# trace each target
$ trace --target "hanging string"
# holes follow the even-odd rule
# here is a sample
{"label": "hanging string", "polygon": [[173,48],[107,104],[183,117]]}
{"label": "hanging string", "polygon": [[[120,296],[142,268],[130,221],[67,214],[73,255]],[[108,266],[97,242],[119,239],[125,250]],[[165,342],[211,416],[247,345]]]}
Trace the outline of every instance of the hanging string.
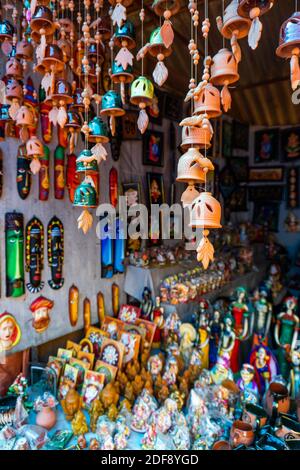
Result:
{"label": "hanging string", "polygon": [[[196,62],[195,67],[194,73],[195,83],[197,86],[198,74],[198,62]],[[196,50],[198,50],[198,28],[199,27],[195,26],[195,40]],[[192,108],[194,111],[194,100],[192,100]],[[196,12],[198,9],[198,5],[196,0]]]}
{"label": "hanging string", "polygon": [[[141,23],[141,35],[142,49],[144,46],[144,1],[142,0],[141,17],[140,15]],[[142,57],[142,65],[141,63],[142,76],[144,76],[144,57]]]}
{"label": "hanging string", "polygon": [[[208,55],[208,34],[205,38],[205,59]],[[208,17],[208,0],[205,0],[205,19],[209,18]],[[204,176],[205,193],[207,190],[207,174],[205,171]],[[205,159],[207,156],[207,146],[205,146]]]}
{"label": "hanging string", "polygon": [[[225,3],[225,0],[222,0],[222,18],[224,22]],[[222,36],[222,46],[224,50],[225,47],[225,38],[223,34]]]}
{"label": "hanging string", "polygon": [[[84,79],[85,81],[85,90],[87,93],[88,87],[88,70],[89,64],[87,64],[84,71],[85,75]],[[87,59],[88,56],[88,42],[86,39],[84,42],[84,54]],[[86,2],[84,6],[84,22],[87,23],[87,13],[88,3]],[[87,124],[88,120],[88,107],[89,106],[85,105],[85,121]],[[87,140],[88,135],[85,131],[85,147],[87,150],[88,146],[88,138]]]}
{"label": "hanging string", "polygon": [[[110,56],[111,62],[111,70],[113,66],[113,22],[111,18],[111,36],[110,43],[111,43],[110,48],[111,54],[110,53],[111,58]],[[111,88],[113,91],[113,82],[111,79]]]}

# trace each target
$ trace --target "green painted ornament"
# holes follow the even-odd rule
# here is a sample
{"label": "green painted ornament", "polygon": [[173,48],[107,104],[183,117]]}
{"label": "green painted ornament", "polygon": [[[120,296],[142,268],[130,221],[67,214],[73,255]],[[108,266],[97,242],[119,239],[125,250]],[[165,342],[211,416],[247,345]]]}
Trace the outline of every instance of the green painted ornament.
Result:
{"label": "green painted ornament", "polygon": [[96,116],[88,123],[89,131],[88,138],[88,142],[105,143],[109,141],[108,133],[108,129],[106,124],[100,117]]}
{"label": "green painted ornament", "polygon": [[93,208],[97,207],[97,195],[94,183],[91,177],[87,176],[86,177],[79,186],[75,189],[74,201],[73,205],[76,207]]}
{"label": "green painted ornament", "polygon": [[103,97],[101,102],[102,108],[99,114],[103,115],[110,116],[110,126],[111,132],[113,136],[115,135],[116,127],[115,117],[124,115],[125,111],[122,107],[122,100],[120,94],[113,90],[109,90]]}
{"label": "green painted ornament", "polygon": [[146,111],[146,106],[150,106],[152,104],[154,93],[154,87],[151,81],[144,76],[140,76],[132,83],[131,88],[131,95],[130,102],[135,105],[139,106],[140,110],[138,119],[137,123],[139,129],[142,134],[146,131],[149,123],[149,118]]}
{"label": "green painted ornament", "polygon": [[126,46],[129,49],[133,49],[136,45],[135,39],[136,37],[134,24],[130,21],[128,20],[119,27],[117,29],[114,35],[114,44],[118,47],[124,47],[124,41],[127,43]]}
{"label": "green painted ornament", "polygon": [[79,155],[77,159],[76,160],[76,171],[77,173],[84,172],[94,173],[98,173],[98,162],[94,155],[93,154],[90,149],[84,149]]}
{"label": "green painted ornament", "polygon": [[126,69],[120,64],[118,64],[115,60],[112,65],[112,70],[111,77],[113,82],[116,83],[128,83],[132,82],[134,76],[133,73],[133,68],[131,65],[127,65]]}

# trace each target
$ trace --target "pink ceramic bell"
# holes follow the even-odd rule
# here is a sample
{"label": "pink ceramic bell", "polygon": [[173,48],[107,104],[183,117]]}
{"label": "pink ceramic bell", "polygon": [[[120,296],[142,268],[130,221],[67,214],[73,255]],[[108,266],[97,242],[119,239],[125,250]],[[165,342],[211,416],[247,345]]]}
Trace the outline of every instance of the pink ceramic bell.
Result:
{"label": "pink ceramic bell", "polygon": [[295,12],[292,16],[283,23],[280,30],[279,45],[276,51],[277,56],[282,58],[291,59],[291,82],[293,90],[297,89],[300,83],[300,68],[299,64],[300,48],[300,12]]}
{"label": "pink ceramic bell", "polygon": [[249,45],[253,50],[257,48],[259,41],[261,37],[263,26],[259,19],[259,17],[266,13],[274,6],[275,0],[239,0],[238,14],[246,18],[250,18],[252,21],[248,36],[248,41]]}
{"label": "pink ceramic bell", "polygon": [[194,111],[194,115],[207,113],[208,118],[215,118],[221,116],[222,112],[221,108],[220,93],[218,89],[211,84],[209,82],[201,91],[197,98],[195,97],[194,101],[195,107]]}
{"label": "pink ceramic bell", "polygon": [[9,80],[6,86],[6,93],[5,91],[7,103],[10,103],[9,113],[10,117],[14,120],[17,112],[23,99],[23,88],[22,86],[17,80],[13,79],[9,79]]}
{"label": "pink ceramic bell", "polygon": [[7,61],[6,66],[6,76],[9,78],[13,78],[17,80],[21,80],[23,77],[23,68],[21,64],[17,58],[16,57],[12,57]]}
{"label": "pink ceramic bell", "polygon": [[238,68],[238,64],[232,52],[225,48],[223,48],[214,56],[213,61],[211,67],[211,83],[214,85],[223,87],[221,93],[221,101],[226,113],[231,107],[231,95],[227,86],[234,83],[239,80]]}
{"label": "pink ceramic bell", "polygon": [[29,128],[33,128],[35,125],[35,116],[33,111],[28,106],[23,105],[19,109],[16,114],[16,126],[20,127],[21,128],[20,133],[20,137],[23,142],[24,142],[29,139],[29,134],[28,130]]}
{"label": "pink ceramic bell", "polygon": [[190,126],[183,126],[182,131],[182,139],[181,146],[184,151],[188,150],[188,148],[193,147],[201,149],[207,149],[211,146],[211,142],[212,134],[209,128],[196,127]]}

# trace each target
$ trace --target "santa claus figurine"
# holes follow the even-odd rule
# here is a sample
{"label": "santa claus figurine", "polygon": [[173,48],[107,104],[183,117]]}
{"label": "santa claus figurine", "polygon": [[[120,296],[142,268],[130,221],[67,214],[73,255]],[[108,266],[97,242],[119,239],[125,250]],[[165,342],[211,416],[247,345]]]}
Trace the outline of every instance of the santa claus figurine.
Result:
{"label": "santa claus figurine", "polygon": [[49,312],[54,306],[54,302],[42,296],[40,296],[31,303],[30,308],[33,316],[32,325],[36,332],[41,333],[47,329],[49,325],[51,320]]}

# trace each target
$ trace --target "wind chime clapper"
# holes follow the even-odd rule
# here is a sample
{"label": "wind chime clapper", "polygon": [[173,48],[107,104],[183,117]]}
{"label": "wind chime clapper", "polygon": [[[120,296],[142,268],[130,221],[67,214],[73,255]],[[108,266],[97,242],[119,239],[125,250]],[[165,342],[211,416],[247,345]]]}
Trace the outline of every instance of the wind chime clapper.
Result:
{"label": "wind chime clapper", "polygon": [[239,0],[238,10],[237,8],[238,15],[251,20],[251,24],[250,29],[248,35],[248,43],[250,47],[254,50],[256,49],[259,43],[262,34],[263,26],[260,20],[260,17],[269,11],[274,6],[275,0]]}
{"label": "wind chime clapper", "polygon": [[279,40],[279,45],[276,51],[277,56],[282,57],[280,58],[290,59],[290,76],[292,89],[295,90],[299,87],[300,83],[300,67],[299,63],[300,51],[300,12],[296,11],[295,13],[282,24],[280,31]]}
{"label": "wind chime clapper", "polygon": [[224,38],[225,39],[229,39],[231,44],[232,52],[238,64],[241,60],[241,49],[237,41],[248,36],[249,31],[251,26],[251,19],[240,16],[238,13],[239,0],[232,0],[225,10],[223,14],[223,19],[220,15],[216,20],[219,31]]}

